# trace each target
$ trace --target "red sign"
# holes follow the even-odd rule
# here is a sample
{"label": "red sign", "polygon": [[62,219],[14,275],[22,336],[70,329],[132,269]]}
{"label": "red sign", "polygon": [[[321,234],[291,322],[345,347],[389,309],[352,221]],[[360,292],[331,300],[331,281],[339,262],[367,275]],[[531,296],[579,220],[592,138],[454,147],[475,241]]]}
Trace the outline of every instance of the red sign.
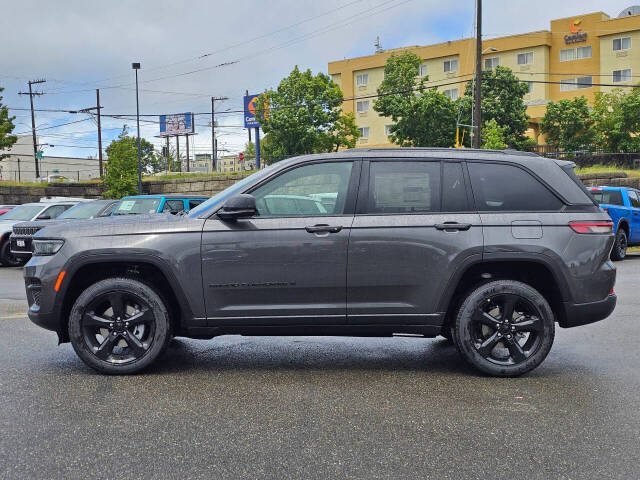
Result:
{"label": "red sign", "polygon": [[242,152],[240,152],[238,156],[239,156],[239,161],[242,162],[244,161],[244,153]]}

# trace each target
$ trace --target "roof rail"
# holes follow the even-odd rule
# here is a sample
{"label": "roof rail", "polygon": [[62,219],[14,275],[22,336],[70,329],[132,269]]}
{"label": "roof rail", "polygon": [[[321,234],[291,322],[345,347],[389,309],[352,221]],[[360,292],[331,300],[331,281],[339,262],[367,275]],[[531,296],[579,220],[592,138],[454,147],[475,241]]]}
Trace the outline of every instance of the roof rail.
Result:
{"label": "roof rail", "polygon": [[533,152],[521,151],[513,149],[498,150],[486,149],[458,148],[436,147],[373,147],[371,148],[353,148],[342,150],[351,152],[360,151],[367,151],[371,152],[382,151],[430,151],[434,152],[443,151],[453,151],[463,153],[498,153],[508,155],[527,156],[538,157],[538,155]]}

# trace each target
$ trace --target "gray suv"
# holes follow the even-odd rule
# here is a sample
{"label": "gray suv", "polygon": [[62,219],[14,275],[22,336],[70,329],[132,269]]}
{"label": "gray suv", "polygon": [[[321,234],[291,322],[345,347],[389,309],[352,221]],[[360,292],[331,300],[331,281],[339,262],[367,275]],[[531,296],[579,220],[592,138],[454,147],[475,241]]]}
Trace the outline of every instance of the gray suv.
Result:
{"label": "gray suv", "polygon": [[455,344],[461,356],[478,370],[496,376],[517,376],[538,367],[551,349],[556,321],[562,327],[578,326],[606,318],[615,309],[615,269],[608,257],[614,240],[610,218],[602,212],[573,173],[574,164],[519,152],[400,148],[394,149],[359,149],[330,154],[302,156],[277,163],[238,182],[182,216],[145,216],[99,219],[47,226],[34,235],[34,255],[24,269],[30,320],[57,333],[61,342],[71,342],[78,355],[91,367],[105,373],[134,373],[148,366],[163,352],[172,336],[209,339],[222,334],[260,335],[445,336]]}

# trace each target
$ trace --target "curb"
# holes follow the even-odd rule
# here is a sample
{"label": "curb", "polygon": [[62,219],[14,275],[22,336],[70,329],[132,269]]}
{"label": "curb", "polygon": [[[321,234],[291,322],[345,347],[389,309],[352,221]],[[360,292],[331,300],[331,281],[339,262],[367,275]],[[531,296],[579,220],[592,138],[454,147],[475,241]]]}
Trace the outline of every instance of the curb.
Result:
{"label": "curb", "polygon": [[13,316],[19,314],[26,316],[27,315],[28,307],[26,300],[16,301],[18,300],[10,300],[6,301],[4,300],[0,300],[0,317],[9,316],[9,315]]}

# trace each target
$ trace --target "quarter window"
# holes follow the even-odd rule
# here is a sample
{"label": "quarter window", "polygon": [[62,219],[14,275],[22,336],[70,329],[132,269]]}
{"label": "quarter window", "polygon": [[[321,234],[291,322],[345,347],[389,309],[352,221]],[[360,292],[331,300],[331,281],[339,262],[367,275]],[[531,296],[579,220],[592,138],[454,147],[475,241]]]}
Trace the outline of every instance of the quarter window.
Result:
{"label": "quarter window", "polygon": [[535,178],[523,169],[510,165],[469,162],[468,167],[477,208],[480,211],[556,211],[562,207],[562,203],[554,194]]}
{"label": "quarter window", "polygon": [[370,168],[368,213],[400,213],[437,212],[440,208],[440,162],[372,162]]}
{"label": "quarter window", "polygon": [[524,53],[521,53],[517,55],[517,64],[520,65],[526,65],[533,64],[533,52],[528,52]]}
{"label": "quarter window", "polygon": [[344,213],[344,209],[353,162],[331,162],[328,163],[305,165],[286,172],[254,190],[252,194],[256,199],[257,210],[260,217],[302,216],[314,216],[339,215]]}
{"label": "quarter window", "polygon": [[621,38],[615,39],[613,41],[613,51],[617,51],[630,49],[631,47],[631,37],[625,37]]}

